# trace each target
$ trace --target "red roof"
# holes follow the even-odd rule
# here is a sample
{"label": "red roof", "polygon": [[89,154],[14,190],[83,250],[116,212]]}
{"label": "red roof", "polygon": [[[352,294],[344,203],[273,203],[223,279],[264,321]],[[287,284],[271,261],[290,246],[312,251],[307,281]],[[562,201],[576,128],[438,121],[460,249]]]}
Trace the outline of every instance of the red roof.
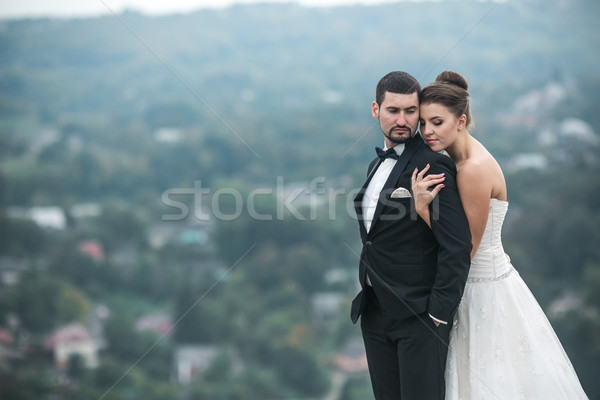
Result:
{"label": "red roof", "polygon": [[86,241],[81,243],[79,247],[80,251],[87,255],[96,260],[102,260],[104,257],[104,253],[102,245],[97,241],[92,240]]}
{"label": "red roof", "polygon": [[93,338],[86,328],[78,324],[71,324],[59,329],[53,334],[47,338],[43,346],[48,349],[53,349],[57,344],[68,343],[83,343],[93,341]]}
{"label": "red roof", "polygon": [[14,341],[13,337],[10,333],[10,332],[4,329],[0,329],[0,343],[1,343],[8,346],[11,345]]}

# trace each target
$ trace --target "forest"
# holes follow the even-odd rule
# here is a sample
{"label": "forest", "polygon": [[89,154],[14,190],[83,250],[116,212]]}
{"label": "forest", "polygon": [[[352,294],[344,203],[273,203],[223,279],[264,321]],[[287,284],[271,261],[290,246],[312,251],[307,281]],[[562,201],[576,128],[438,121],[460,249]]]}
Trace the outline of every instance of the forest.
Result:
{"label": "forest", "polygon": [[595,27],[600,5],[594,0],[515,1],[445,0],[318,8],[289,4],[255,4],[161,16],[147,16],[133,10],[90,18],[0,19],[0,399],[276,400],[281,399],[366,400],[373,398],[360,347],[360,328],[349,321],[350,303],[357,291],[360,241],[352,200],[383,137],[370,111],[377,81],[390,70],[407,70],[425,86],[444,70],[456,70],[468,79],[475,126],[471,132],[497,158],[505,173],[510,206],[503,231],[505,251],[548,315],[590,399],[600,399],[600,224],[596,201],[600,196],[600,31]]}

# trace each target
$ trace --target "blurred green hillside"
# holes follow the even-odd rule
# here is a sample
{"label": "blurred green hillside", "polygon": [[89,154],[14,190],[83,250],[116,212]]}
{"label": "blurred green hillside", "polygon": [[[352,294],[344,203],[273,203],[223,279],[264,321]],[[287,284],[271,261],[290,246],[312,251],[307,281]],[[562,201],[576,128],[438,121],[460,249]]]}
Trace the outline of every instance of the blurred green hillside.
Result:
{"label": "blurred green hillside", "polygon": [[[373,398],[356,344],[361,332],[349,322],[349,303],[356,291],[359,237],[351,205],[352,191],[361,185],[382,134],[370,113],[376,82],[389,70],[408,70],[425,86],[445,69],[457,70],[469,80],[475,127],[471,132],[497,157],[507,176],[510,206],[504,232],[506,251],[548,314],[591,400],[600,398],[600,234],[600,155],[600,31],[595,27],[600,5],[595,0],[399,2],[385,5],[312,8],[290,5],[259,4],[152,17],[129,11],[118,15],[80,19],[0,20],[0,399],[299,399],[360,400]],[[63,338],[68,347],[75,336],[87,345],[61,359],[58,355]]]}

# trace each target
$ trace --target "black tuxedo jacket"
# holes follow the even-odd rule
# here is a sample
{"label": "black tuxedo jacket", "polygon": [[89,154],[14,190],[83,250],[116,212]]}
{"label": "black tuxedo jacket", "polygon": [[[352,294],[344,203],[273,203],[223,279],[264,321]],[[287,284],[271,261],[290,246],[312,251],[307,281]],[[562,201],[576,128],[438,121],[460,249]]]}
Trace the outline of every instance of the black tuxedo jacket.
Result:
{"label": "black tuxedo jacket", "polygon": [[[456,183],[456,168],[454,162],[448,157],[430,150],[417,133],[406,145],[402,154],[390,174],[380,195],[370,230],[366,232],[362,212],[362,200],[367,186],[380,163],[378,157],[370,163],[366,182],[355,198],[354,202],[363,246],[360,259],[359,272],[360,285],[364,289],[367,270],[375,293],[386,313],[394,319],[403,319],[426,313],[450,323],[461,299],[470,266],[471,236],[467,220],[459,196]],[[416,214],[413,198],[392,198],[391,193],[397,188],[402,187],[411,191],[411,177],[415,168],[422,170],[429,162],[431,174],[445,173],[444,187],[430,206],[431,228]],[[352,302],[351,319],[356,322],[364,307],[363,290]]]}

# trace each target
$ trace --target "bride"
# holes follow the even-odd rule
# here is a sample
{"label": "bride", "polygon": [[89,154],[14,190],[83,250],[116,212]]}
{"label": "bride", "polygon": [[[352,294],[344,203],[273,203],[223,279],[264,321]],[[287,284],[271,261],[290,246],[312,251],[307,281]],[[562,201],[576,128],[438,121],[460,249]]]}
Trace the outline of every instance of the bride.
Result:
{"label": "bride", "polygon": [[[501,227],[508,208],[506,183],[500,166],[484,146],[471,136],[467,130],[471,121],[467,80],[458,73],[447,71],[440,74],[433,83],[423,89],[420,101],[421,136],[433,151],[445,150],[457,166],[457,182],[461,199],[470,227],[473,245],[470,270],[462,301],[456,313],[450,336],[448,359],[446,369],[446,400],[588,399],[564,350],[543,311],[503,250],[501,239]],[[426,166],[421,172],[414,170],[412,178],[412,189],[417,211],[423,220],[430,225],[430,204],[439,191],[443,189],[444,174],[425,174],[430,166]]]}

